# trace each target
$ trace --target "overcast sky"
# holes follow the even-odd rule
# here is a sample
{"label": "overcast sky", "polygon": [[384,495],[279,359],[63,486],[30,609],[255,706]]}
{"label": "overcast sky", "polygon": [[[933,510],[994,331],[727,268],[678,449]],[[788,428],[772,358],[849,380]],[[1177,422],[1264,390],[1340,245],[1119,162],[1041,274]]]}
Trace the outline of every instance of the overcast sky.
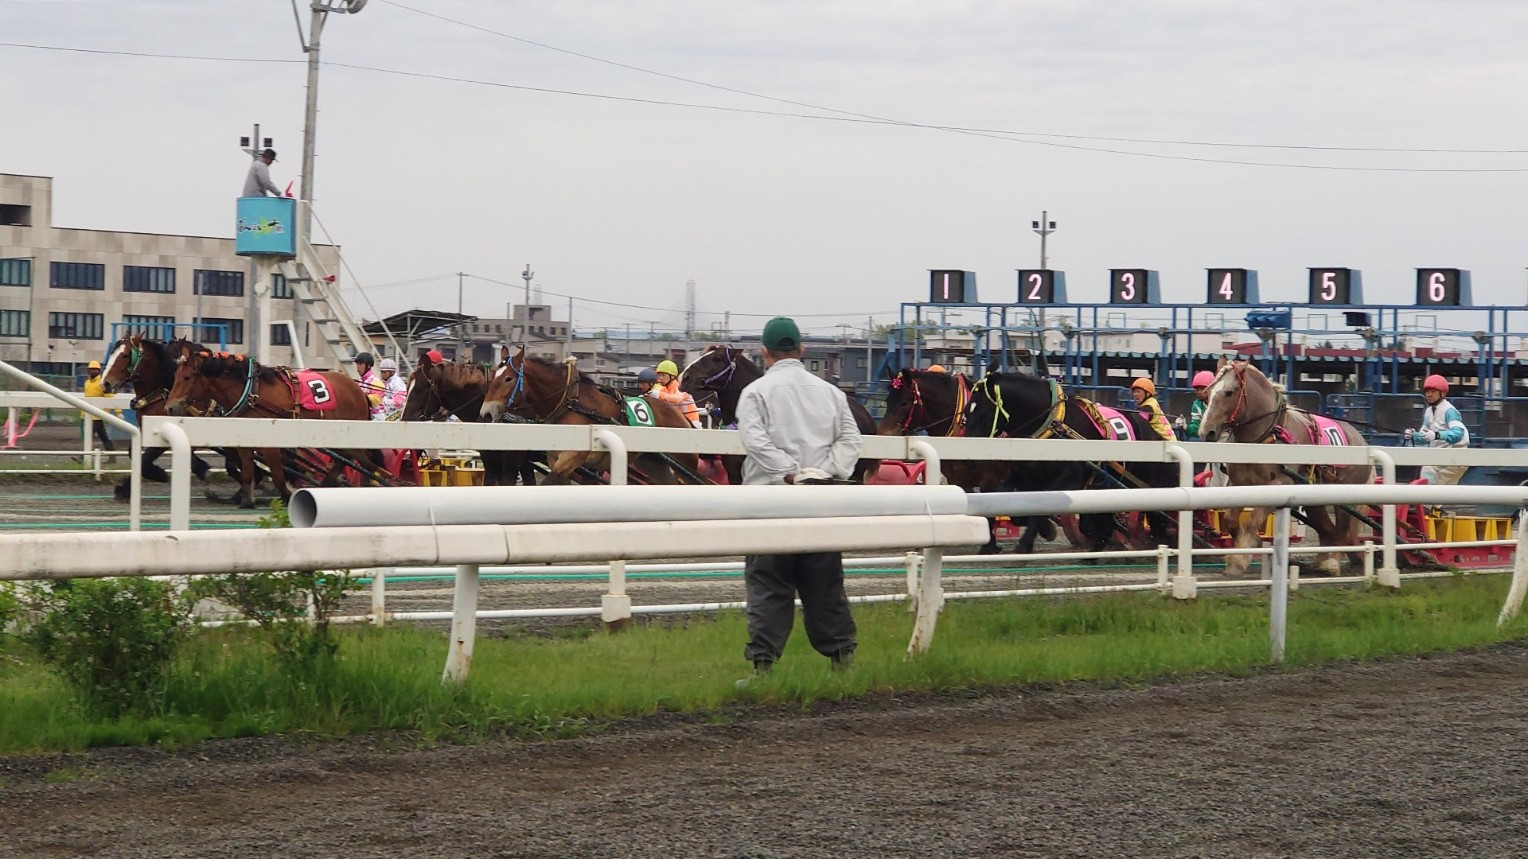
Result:
{"label": "overcast sky", "polygon": [[[1040,242],[1029,226],[1045,209],[1060,224],[1048,247],[1074,301],[1105,302],[1109,267],[1158,269],[1165,301],[1202,302],[1206,267],[1258,269],[1265,301],[1302,299],[1308,265],[1361,269],[1368,301],[1411,302],[1415,266],[1454,266],[1472,270],[1476,303],[1522,304],[1528,291],[1524,230],[1528,212],[1528,4],[1518,0],[1009,0],[1005,2],[566,0],[372,0],[357,16],[331,15],[323,35],[324,61],[408,72],[410,76],[329,65],[322,70],[315,208],[382,314],[413,307],[456,310],[458,271],[466,272],[465,311],[500,316],[527,263],[544,291],[665,310],[576,305],[579,328],[678,326],[687,280],[696,281],[702,329],[732,310],[734,330],[756,330],[770,314],[798,314],[809,330],[895,321],[898,304],[926,297],[928,268],[975,270],[984,300],[1013,300],[1014,269],[1037,266]],[[0,172],[53,175],[57,226],[229,236],[233,203],[248,163],[236,140],[258,121],[282,154],[271,172],[280,187],[299,174],[305,70],[289,0],[0,0],[0,42],[97,50],[287,60],[288,64],[142,58],[0,46]],[[1215,161],[1353,168],[1428,168],[1444,172],[1386,172],[1219,163]],[[980,134],[864,122],[851,115],[985,131]],[[1517,150],[1501,153],[1403,153],[1381,149]],[[656,101],[785,114],[777,116],[651,103]],[[1104,137],[1236,145],[1137,144]],[[1361,151],[1248,147],[1358,147]]]}

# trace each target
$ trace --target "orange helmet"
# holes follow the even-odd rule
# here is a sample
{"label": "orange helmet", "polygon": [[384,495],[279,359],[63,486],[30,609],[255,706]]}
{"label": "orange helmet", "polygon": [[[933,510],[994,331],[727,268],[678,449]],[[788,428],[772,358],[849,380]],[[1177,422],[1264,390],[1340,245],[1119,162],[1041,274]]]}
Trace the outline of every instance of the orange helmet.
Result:
{"label": "orange helmet", "polygon": [[927,368],[926,372],[943,374],[947,372],[946,368],[938,364],[933,364]]}
{"label": "orange helmet", "polygon": [[1145,377],[1141,377],[1134,380],[1130,386],[1132,390],[1141,390],[1148,396],[1154,396],[1156,392],[1154,382],[1149,378]]}
{"label": "orange helmet", "polygon": [[1442,395],[1447,395],[1449,391],[1449,383],[1445,378],[1438,374],[1434,374],[1427,377],[1423,384],[1423,390],[1438,390]]}

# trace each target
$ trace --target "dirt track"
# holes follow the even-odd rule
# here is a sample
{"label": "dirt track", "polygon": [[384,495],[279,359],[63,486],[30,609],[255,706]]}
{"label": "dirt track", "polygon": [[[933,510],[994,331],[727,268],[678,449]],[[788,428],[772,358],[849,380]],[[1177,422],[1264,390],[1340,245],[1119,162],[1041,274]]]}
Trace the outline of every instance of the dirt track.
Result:
{"label": "dirt track", "polygon": [[1528,701],[1528,648],[1508,647],[1482,653],[1233,680],[1215,678],[1138,690],[1009,691],[967,699],[876,700],[800,714],[741,709],[725,724],[703,725],[659,718],[584,740],[389,751],[366,739],[304,747],[289,740],[233,741],[175,753],[117,749],[95,753],[77,779],[48,784],[39,761],[0,761],[0,856],[506,856],[802,857],[813,856],[1145,856],[1528,857],[1528,749],[1521,732]]}

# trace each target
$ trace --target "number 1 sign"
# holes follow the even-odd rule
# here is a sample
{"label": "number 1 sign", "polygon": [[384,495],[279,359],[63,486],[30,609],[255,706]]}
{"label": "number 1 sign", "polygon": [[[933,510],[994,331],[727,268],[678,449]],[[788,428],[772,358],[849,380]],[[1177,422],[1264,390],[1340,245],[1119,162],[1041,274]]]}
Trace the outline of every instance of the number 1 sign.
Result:
{"label": "number 1 sign", "polygon": [[973,303],[977,302],[975,273],[962,270],[930,270],[930,303],[939,304],[958,304]]}

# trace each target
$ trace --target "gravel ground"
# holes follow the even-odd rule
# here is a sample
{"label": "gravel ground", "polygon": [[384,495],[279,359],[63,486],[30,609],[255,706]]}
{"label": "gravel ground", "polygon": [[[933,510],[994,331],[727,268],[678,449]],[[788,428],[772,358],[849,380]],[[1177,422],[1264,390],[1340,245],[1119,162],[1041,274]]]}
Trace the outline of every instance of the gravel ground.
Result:
{"label": "gravel ground", "polygon": [[288,738],[219,742],[181,751],[107,750],[65,759],[0,761],[0,855],[164,857],[257,856],[618,856],[815,857],[819,856],[1528,857],[1527,753],[1519,736],[1528,701],[1528,649],[1511,645],[1482,652],[1237,679],[1205,678],[1141,689],[1000,690],[964,698],[888,697],[797,712],[741,707],[706,725],[672,716],[642,720],[587,739],[412,749],[403,738],[367,738],[308,744]]}

